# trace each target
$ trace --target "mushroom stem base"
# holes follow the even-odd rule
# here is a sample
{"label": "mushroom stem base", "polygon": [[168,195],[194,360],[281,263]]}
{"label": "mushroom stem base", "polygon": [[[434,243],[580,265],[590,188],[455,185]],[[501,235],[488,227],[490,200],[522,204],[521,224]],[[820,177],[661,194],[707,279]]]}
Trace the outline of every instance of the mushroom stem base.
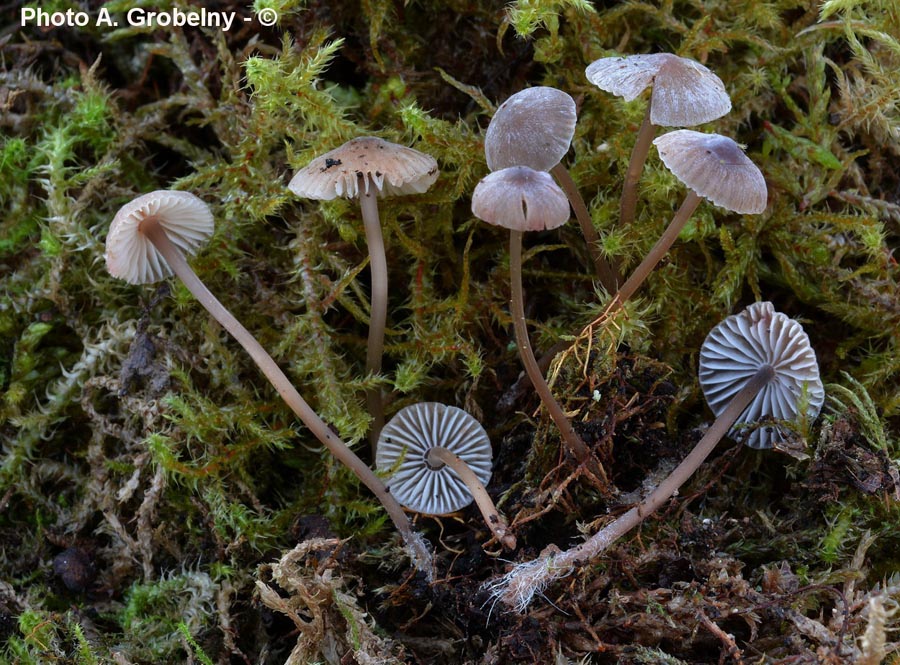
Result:
{"label": "mushroom stem base", "polygon": [[585,542],[561,553],[553,553],[532,561],[520,564],[503,578],[500,584],[492,585],[492,595],[511,607],[523,612],[535,593],[554,580],[566,576],[575,568],[586,564],[653,513],[678,490],[705,460],[719,442],[723,438],[757,394],[775,376],[772,365],[765,365],[758,370],[735,396],[684,460],[640,503],[601,529]]}

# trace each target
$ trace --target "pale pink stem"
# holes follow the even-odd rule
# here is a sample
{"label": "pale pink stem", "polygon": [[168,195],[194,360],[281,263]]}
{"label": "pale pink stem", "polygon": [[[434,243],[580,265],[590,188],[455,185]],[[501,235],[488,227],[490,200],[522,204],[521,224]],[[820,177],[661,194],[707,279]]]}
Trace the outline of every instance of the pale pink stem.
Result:
{"label": "pale pink stem", "polygon": [[389,492],[384,484],[329,427],[313,410],[297,391],[274,360],[252,335],[208,289],[191,268],[180,250],[169,239],[161,225],[144,223],[140,229],[151,241],[167,262],[169,266],[203,307],[221,324],[248,353],[285,402],[313,434],[338,460],[349,468],[378,498],[407,544],[415,565],[430,577],[433,573],[431,557],[421,537],[415,533],[403,509]]}
{"label": "pale pink stem", "polygon": [[696,471],[730,429],[759,392],[775,376],[772,365],[765,365],[758,370],[735,396],[684,460],[640,503],[603,528],[583,543],[554,557],[554,566],[566,567],[591,560],[653,513],[677,491]]}
{"label": "pale pink stem", "polygon": [[[589,461],[590,453],[586,445],[574,430],[567,416],[552,394],[539,368],[530,343],[524,311],[524,298],[522,284],[522,232],[513,230],[510,233],[510,270],[511,292],[511,311],[518,350],[526,371],[543,404],[560,431],[564,444],[580,464]],[[606,479],[600,464],[592,464],[590,470],[602,480]]]}
{"label": "pale pink stem", "polygon": [[684,460],[640,503],[604,527],[584,542],[563,552],[549,553],[536,559],[519,564],[498,583],[491,584],[493,595],[515,610],[524,611],[535,594],[545,588],[551,582],[567,575],[575,568],[581,567],[593,559],[663,505],[699,467],[730,429],[758,393],[774,377],[774,368],[768,364],[758,370],[735,396]]}
{"label": "pale pink stem", "polygon": [[651,101],[648,105],[633,148],[624,181],[620,202],[620,208],[619,223],[621,227],[626,227],[632,224],[635,218],[636,210],[638,185],[655,133],[655,128],[650,121],[651,109]]}
{"label": "pale pink stem", "polygon": [[550,174],[554,176],[567,197],[578,221],[597,275],[602,286],[609,293],[614,293],[618,283],[618,277],[611,265],[602,254],[600,247],[600,239],[594,226],[589,212],[576,184],[568,170],[559,162],[550,170]]}
{"label": "pale pink stem", "polygon": [[463,459],[453,452],[441,446],[437,446],[429,449],[425,460],[434,467],[438,467],[442,464],[451,468],[468,488],[487,526],[501,545],[511,550],[515,549],[516,545],[515,535],[508,531],[508,524],[505,518],[500,514],[482,482]]}
{"label": "pale pink stem", "polygon": [[[381,373],[386,323],[388,292],[388,273],[383,235],[379,216],[375,186],[372,182],[363,192],[364,183],[360,182],[360,204],[367,240],[370,258],[371,292],[370,322],[367,349],[366,364],[367,373],[375,377]],[[367,408],[373,420],[369,432],[369,440],[374,458],[379,436],[384,424],[384,408],[382,391],[379,385],[366,390]]]}
{"label": "pale pink stem", "polygon": [[646,256],[620,288],[616,296],[620,306],[631,297],[672,246],[702,199],[693,190],[689,190],[681,206],[661,237]]}

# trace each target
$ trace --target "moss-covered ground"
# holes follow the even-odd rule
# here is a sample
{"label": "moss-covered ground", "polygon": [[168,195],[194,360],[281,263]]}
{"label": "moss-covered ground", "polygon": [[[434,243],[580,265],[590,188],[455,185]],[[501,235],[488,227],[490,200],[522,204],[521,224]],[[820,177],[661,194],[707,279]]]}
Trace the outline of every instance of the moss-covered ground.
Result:
{"label": "moss-covered ground", "polygon": [[[207,8],[249,16],[265,7],[279,11],[277,25],[243,22],[231,29],[127,27],[124,12],[145,2],[7,3],[0,43],[0,662],[19,663],[695,663],[893,663],[900,618],[900,297],[896,249],[900,236],[900,9],[894,0],[642,0],[394,1],[256,0],[254,7],[218,0]],[[702,128],[734,137],[766,175],[770,204],[762,216],[739,216],[705,203],[625,313],[582,337],[550,367],[554,390],[610,478],[594,483],[560,452],[558,433],[523,382],[510,326],[507,234],[472,217],[469,197],[485,166],[483,133],[495,105],[527,85],[554,85],[576,98],[580,119],[567,163],[590,207],[605,252],[627,270],[640,262],[685,194],[652,150],[641,185],[637,221],[629,229],[617,226],[618,193],[647,96],[627,103],[588,84],[583,68],[604,55],[663,51],[696,58],[720,75],[733,99],[732,113]],[[388,414],[419,400],[460,405],[484,422],[495,447],[495,471],[489,489],[513,524],[520,547],[500,553],[473,507],[451,516],[414,518],[436,551],[437,578],[430,584],[410,566],[396,533],[372,495],[320,448],[246,356],[175,279],[139,288],[109,277],[103,261],[104,238],[117,208],[138,194],[165,187],[192,191],[211,205],[217,224],[213,238],[191,264],[272,354],[315,409],[369,462],[364,390],[376,383],[389,395]],[[642,489],[684,456],[712,419],[695,377],[700,343],[715,323],[761,299],[803,323],[818,356],[829,399],[818,421],[793,425],[794,435],[778,451],[754,451],[728,440],[664,509],[592,562],[546,589],[523,615],[490,603],[482,585],[552,545],[567,548],[636,501]],[[369,133],[434,154],[442,175],[427,194],[382,201],[391,285],[384,372],[364,376],[369,293],[365,236],[355,203],[300,201],[285,189],[290,175],[316,155]],[[564,348],[606,305],[575,223],[526,238],[526,310],[537,353]],[[20,26],[22,8],[87,10],[93,20],[85,27]],[[93,24],[102,7],[120,26]],[[183,0],[166,0],[155,9],[189,8]]]}

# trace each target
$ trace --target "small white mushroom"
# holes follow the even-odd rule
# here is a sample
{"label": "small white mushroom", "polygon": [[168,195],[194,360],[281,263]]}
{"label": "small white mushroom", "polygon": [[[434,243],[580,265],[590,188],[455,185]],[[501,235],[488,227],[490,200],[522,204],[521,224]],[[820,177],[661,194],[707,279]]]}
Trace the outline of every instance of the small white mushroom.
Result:
{"label": "small white mushroom", "polygon": [[521,166],[514,166],[490,173],[477,184],[472,197],[472,212],[480,219],[494,225],[503,227],[515,232],[550,230],[563,225],[569,218],[569,205],[564,193],[548,173]]}
{"label": "small white mushroom", "polygon": [[115,216],[107,236],[105,257],[108,271],[113,276],[133,284],[143,284],[155,282],[172,275],[172,269],[148,235],[151,226],[160,226],[169,241],[186,256],[193,256],[201,245],[211,236],[214,230],[214,220],[209,207],[195,195],[181,191],[160,190],[140,196],[122,207]]}
{"label": "small white mushroom", "polygon": [[391,474],[386,484],[397,500],[409,509],[425,514],[442,515],[460,510],[475,500],[487,525],[499,542],[509,549],[515,549],[515,539],[508,530],[505,520],[496,509],[485,488],[491,477],[492,449],[488,436],[477,420],[460,408],[432,402],[414,404],[400,410],[383,429],[379,439],[375,465],[380,471]]}
{"label": "small white mushroom", "polygon": [[764,177],[758,168],[732,139],[716,134],[706,134],[689,130],[678,130],[662,135],[653,141],[663,162],[689,189],[684,201],[659,240],[618,291],[617,298],[620,304],[629,299],[671,247],[697,207],[704,198],[730,211],[748,214],[759,214],[766,209],[767,189]]}
{"label": "small white mushroom", "polygon": [[720,78],[703,65],[693,60],[667,53],[658,53],[602,58],[590,64],[586,69],[586,76],[593,84],[630,102],[652,85],[652,94],[636,139],[625,178],[620,204],[620,224],[626,226],[634,221],[637,199],[637,185],[655,133],[654,125],[671,126],[692,126],[702,124],[723,116],[731,110],[731,102],[724,85]]}
{"label": "small white mushroom", "polygon": [[682,127],[702,124],[716,119],[728,113],[732,106],[729,96],[721,79],[704,65],[691,59],[667,53],[607,57],[594,61],[585,70],[588,80],[601,89],[630,101],[634,99],[649,87],[653,87],[648,111],[652,125]]}
{"label": "small white mushroom", "polygon": [[548,86],[538,86],[525,89],[512,95],[501,104],[492,118],[485,135],[485,158],[491,172],[514,166],[526,166],[538,171],[549,171],[561,161],[570,148],[577,120],[575,99],[563,91]]}
{"label": "small white mushroom", "polygon": [[661,159],[667,168],[682,182],[701,196],[728,210],[743,214],[760,214],[765,210],[767,203],[767,187],[763,176],[759,169],[744,153],[740,146],[730,138],[717,134],[710,134],[687,130],[675,130],[659,137],[652,142],[657,148]]}
{"label": "small white mushroom", "polygon": [[317,157],[293,176],[287,188],[298,196],[318,200],[331,200],[335,198],[361,198],[370,192],[382,197],[425,193],[436,180],[439,174],[438,165],[434,158],[422,152],[375,137],[357,137],[337,148]]}
{"label": "small white mushroom", "polygon": [[591,458],[587,446],[574,430],[565,413],[553,396],[534,357],[528,334],[524,311],[524,298],[522,284],[522,232],[557,228],[566,222],[569,216],[569,207],[565,195],[548,174],[525,167],[509,167],[488,175],[477,184],[472,199],[472,213],[484,221],[510,229],[510,260],[511,312],[517,346],[525,369],[543,404],[560,431],[564,444],[580,463],[590,462],[592,472],[604,481],[603,469]]}
{"label": "small white mushroom", "polygon": [[[806,334],[798,322],[775,310],[771,302],[761,302],[752,305],[739,314],[728,317],[709,333],[701,349],[699,365],[700,386],[713,413],[720,415],[744,385],[762,366],[769,365],[774,369],[774,376],[759,392],[738,418],[738,423],[758,423],[764,416],[783,421],[793,421],[798,417],[801,402],[806,404],[806,417],[814,421],[824,402],[824,388],[820,377],[815,353]],[[751,448],[771,448],[782,437],[776,424],[751,429],[744,442]],[[733,427],[728,434],[736,436],[739,430]]]}

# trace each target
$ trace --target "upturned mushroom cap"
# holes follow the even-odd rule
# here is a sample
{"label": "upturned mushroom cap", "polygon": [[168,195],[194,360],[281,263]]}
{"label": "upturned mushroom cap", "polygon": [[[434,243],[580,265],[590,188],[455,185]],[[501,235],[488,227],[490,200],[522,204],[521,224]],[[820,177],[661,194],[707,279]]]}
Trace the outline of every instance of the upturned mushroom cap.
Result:
{"label": "upturned mushroom cap", "polygon": [[677,130],[661,135],[653,141],[665,166],[681,181],[701,196],[726,209],[743,214],[759,214],[765,210],[767,202],[767,187],[763,174],[732,139],[716,134],[709,134],[688,130]]}
{"label": "upturned mushroom cap", "polygon": [[433,157],[419,151],[374,137],[359,137],[351,140],[339,147],[314,159],[294,176],[287,187],[300,197],[321,200],[331,200],[337,197],[353,198],[368,191],[371,183],[380,196],[390,196],[423,193],[435,182],[439,174],[437,163]]}
{"label": "upturned mushroom cap", "polygon": [[492,171],[514,166],[526,166],[539,171],[548,171],[562,160],[569,148],[574,134],[577,119],[575,102],[569,94],[551,87],[539,86],[525,89],[511,96],[499,106],[488,127],[485,136],[485,154],[488,167]]}
{"label": "upturned mushroom cap", "polygon": [[663,126],[692,126],[711,121],[724,115],[731,110],[731,101],[720,78],[703,65],[693,60],[666,53],[601,58],[588,66],[585,73],[590,82],[602,89],[630,101],[634,99],[649,86],[653,85],[651,100],[651,124]]}
{"label": "upturned mushroom cap", "polygon": [[475,188],[472,198],[472,213],[488,223],[519,231],[537,231],[557,228],[569,219],[569,203],[564,193],[548,173],[521,166],[515,166],[496,171],[484,177]]}
{"label": "upturned mushroom cap", "polygon": [[434,468],[427,463],[426,456],[431,448],[441,446],[458,455],[472,470],[483,484],[487,484],[491,478],[492,455],[490,440],[478,421],[461,409],[437,403],[419,403],[401,409],[383,429],[379,438],[375,465],[380,471],[387,472],[397,467],[386,484],[399,503],[419,513],[439,515],[458,511],[473,501],[471,492],[450,467]]}
{"label": "upturned mushroom cap", "polygon": [[179,191],[159,190],[140,196],[122,207],[114,217],[107,235],[105,257],[109,274],[133,284],[143,284],[158,281],[172,274],[171,269],[157,249],[141,231],[142,224],[156,222],[165,230],[170,240],[188,256],[193,255],[202,243],[212,235],[214,228],[213,216],[207,204],[191,193]]}
{"label": "upturned mushroom cap", "polygon": [[[766,416],[785,421],[793,421],[799,414],[801,396],[804,390],[808,417],[811,421],[817,416],[824,402],[824,389],[820,377],[815,353],[801,325],[775,309],[770,301],[753,304],[741,313],[728,317],[711,331],[702,345],[699,364],[699,379],[701,388],[712,411],[718,416],[755,372],[768,363],[774,370],[774,375],[738,419],[738,423],[754,423]],[[752,448],[770,448],[782,437],[776,425],[759,427],[751,432],[745,443]]]}

